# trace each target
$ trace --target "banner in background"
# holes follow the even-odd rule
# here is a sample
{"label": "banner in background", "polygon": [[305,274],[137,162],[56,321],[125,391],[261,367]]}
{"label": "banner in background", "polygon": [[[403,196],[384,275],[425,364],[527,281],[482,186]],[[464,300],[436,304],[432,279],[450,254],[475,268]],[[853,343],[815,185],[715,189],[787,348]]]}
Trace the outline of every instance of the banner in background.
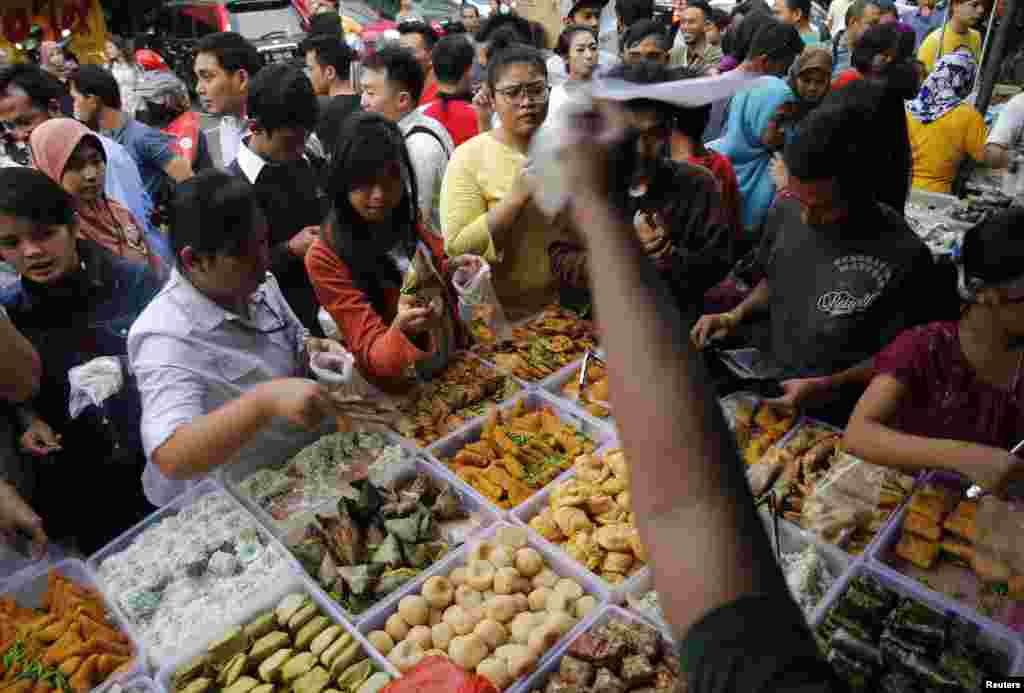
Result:
{"label": "banner in background", "polygon": [[5,50],[14,62],[22,59],[13,44],[26,40],[33,23],[43,28],[46,40],[57,40],[65,28],[71,32],[70,48],[82,63],[99,63],[104,61],[103,55],[107,36],[106,22],[99,0],[3,0],[0,7],[0,49]]}

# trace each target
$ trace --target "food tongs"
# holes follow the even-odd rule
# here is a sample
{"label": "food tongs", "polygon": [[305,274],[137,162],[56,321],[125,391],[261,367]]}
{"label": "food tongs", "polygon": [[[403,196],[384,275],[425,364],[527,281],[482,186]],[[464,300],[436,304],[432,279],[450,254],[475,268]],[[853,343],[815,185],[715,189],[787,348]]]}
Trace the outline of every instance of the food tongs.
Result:
{"label": "food tongs", "polygon": [[[988,494],[979,485],[975,484],[970,486],[966,492],[966,498],[973,500]],[[1019,456],[1022,451],[1024,451],[1024,439],[1018,443],[1010,450],[1010,454],[1014,456]],[[1016,462],[1016,464],[1024,463],[1024,457]]]}
{"label": "food tongs", "polygon": [[[601,366],[607,368],[607,363],[595,352],[588,348],[585,353],[580,370],[579,383],[579,393],[582,393],[586,386],[588,370],[591,363],[595,362]],[[577,399],[580,397],[577,394]]]}
{"label": "food tongs", "polygon": [[765,493],[756,501],[755,507],[759,507],[767,502],[769,512],[772,522],[772,538],[777,559],[781,558],[781,546],[779,538],[779,501],[775,490],[772,489]]}

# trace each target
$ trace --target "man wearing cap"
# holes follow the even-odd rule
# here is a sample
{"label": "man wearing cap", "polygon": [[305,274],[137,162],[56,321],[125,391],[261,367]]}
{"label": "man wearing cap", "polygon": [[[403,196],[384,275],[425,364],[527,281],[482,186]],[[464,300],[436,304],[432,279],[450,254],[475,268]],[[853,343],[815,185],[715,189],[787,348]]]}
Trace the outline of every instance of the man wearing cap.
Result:
{"label": "man wearing cap", "polygon": [[711,20],[711,7],[703,0],[692,0],[681,12],[680,28],[676,35],[673,47],[670,52],[669,63],[670,67],[685,67],[698,72],[705,73],[711,70],[717,70],[718,65],[723,56],[723,52],[720,46],[711,45],[707,40],[706,29]]}
{"label": "man wearing cap", "polygon": [[[600,33],[601,13],[608,0],[560,0],[560,6],[564,25],[581,25],[593,28],[595,32]],[[553,55],[546,62],[549,83],[552,87],[565,82],[568,78],[564,61],[560,56]],[[607,51],[599,50],[598,59],[598,72],[603,71],[615,66],[621,62],[617,56]]]}

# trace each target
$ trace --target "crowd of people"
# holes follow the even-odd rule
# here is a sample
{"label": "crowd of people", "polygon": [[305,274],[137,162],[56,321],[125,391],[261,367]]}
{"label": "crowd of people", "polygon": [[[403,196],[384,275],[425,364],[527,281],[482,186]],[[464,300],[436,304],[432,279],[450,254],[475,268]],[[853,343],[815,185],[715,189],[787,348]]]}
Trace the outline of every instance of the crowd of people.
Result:
{"label": "crowd of people", "polygon": [[[0,68],[0,119],[10,140],[0,171],[0,255],[12,277],[0,291],[1,396],[6,404],[0,530],[25,534],[38,548],[51,539],[87,555],[224,464],[256,466],[287,458],[335,426],[332,402],[309,374],[311,353],[345,350],[372,387],[397,396],[439,372],[466,342],[450,284],[455,270],[490,265],[494,291],[511,321],[556,302],[596,316],[608,356],[612,404],[632,466],[634,508],[667,616],[681,643],[693,691],[842,691],[822,660],[773,559],[715,398],[750,384],[722,367],[718,355],[734,346],[754,349],[780,404],[847,426],[850,451],[900,469],[944,468],[998,493],[1017,475],[1008,449],[1024,435],[1022,215],[1016,207],[967,231],[957,267],[939,266],[903,216],[910,189],[948,193],[964,159],[1005,167],[1022,141],[1024,94],[1011,101],[990,134],[968,98],[978,73],[980,0],[953,0],[942,13],[927,0],[902,20],[890,0],[833,0],[824,25],[814,24],[809,0],[747,1],[728,16],[700,0],[680,0],[671,25],[655,18],[652,0],[614,0],[619,50],[609,52],[598,32],[605,0],[562,0],[564,29],[548,48],[543,28],[508,10],[483,20],[468,4],[457,18],[472,32],[440,36],[414,15],[398,24],[399,39],[360,54],[346,43],[339,15],[323,1],[294,62],[265,64],[256,48],[237,33],[213,33],[199,40],[193,67],[200,107],[158,55],[111,38],[104,65],[69,68],[48,49],[43,61]],[[617,80],[643,88],[715,77],[735,70],[758,79],[731,98],[689,107],[644,97],[618,102],[590,100],[594,80]],[[568,207],[555,213],[539,202],[543,177],[533,145],[554,123],[567,123],[558,172],[572,194]],[[112,356],[120,385],[104,404],[71,414],[72,371]],[[413,263],[440,278],[450,296],[441,312],[400,290]],[[773,638],[743,625],[753,619],[771,619]]]}

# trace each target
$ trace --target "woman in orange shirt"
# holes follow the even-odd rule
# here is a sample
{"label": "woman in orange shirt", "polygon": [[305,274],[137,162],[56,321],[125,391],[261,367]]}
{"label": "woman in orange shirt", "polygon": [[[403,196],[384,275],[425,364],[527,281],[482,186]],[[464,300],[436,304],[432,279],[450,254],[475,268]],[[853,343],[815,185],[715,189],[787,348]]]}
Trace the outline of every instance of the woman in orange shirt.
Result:
{"label": "woman in orange shirt", "polygon": [[[415,179],[405,144],[398,127],[378,114],[360,113],[351,116],[343,127],[327,184],[334,204],[323,234],[310,248],[304,262],[318,300],[338,326],[341,341],[355,357],[357,368],[369,381],[387,391],[401,391],[415,378],[427,379],[447,364],[448,358],[461,344],[454,313],[455,304],[448,280],[455,266],[475,261],[466,257],[450,263],[444,255],[442,241],[425,229],[417,214]],[[417,306],[415,297],[402,295],[401,285],[417,251],[421,250],[446,287],[446,315],[438,315],[430,306]]]}

